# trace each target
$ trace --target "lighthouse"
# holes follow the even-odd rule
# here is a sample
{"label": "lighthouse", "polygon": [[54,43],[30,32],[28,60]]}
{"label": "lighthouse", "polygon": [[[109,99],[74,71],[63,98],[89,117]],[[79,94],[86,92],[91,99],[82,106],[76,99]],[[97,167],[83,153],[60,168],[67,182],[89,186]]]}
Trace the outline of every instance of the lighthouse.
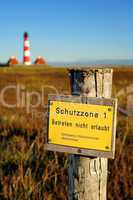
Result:
{"label": "lighthouse", "polygon": [[30,47],[29,36],[27,32],[25,32],[24,35],[24,43],[23,56],[23,63],[26,65],[30,65],[31,64],[30,55]]}

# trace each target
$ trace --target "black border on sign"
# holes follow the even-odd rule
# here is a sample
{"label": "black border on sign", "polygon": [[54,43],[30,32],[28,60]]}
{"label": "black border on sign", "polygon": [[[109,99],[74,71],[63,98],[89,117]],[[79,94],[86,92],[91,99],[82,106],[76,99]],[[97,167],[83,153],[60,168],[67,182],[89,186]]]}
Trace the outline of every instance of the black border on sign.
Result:
{"label": "black border on sign", "polygon": [[[116,98],[112,98],[106,99],[108,98],[87,97],[82,96],[64,95],[57,95],[59,96],[53,95],[49,95],[48,98],[48,106],[47,125],[47,132],[45,145],[45,149],[51,151],[66,152],[72,154],[77,154],[83,156],[89,157],[92,156],[97,157],[114,158],[115,154],[115,145],[116,131],[116,127],[117,109],[117,100]],[[69,145],[54,144],[49,141],[49,128],[50,110],[50,103],[51,101],[55,101],[68,102],[78,103],[87,104],[87,103],[95,105],[113,106],[113,121],[112,134],[111,151],[107,151],[91,149],[83,148],[68,146]]]}

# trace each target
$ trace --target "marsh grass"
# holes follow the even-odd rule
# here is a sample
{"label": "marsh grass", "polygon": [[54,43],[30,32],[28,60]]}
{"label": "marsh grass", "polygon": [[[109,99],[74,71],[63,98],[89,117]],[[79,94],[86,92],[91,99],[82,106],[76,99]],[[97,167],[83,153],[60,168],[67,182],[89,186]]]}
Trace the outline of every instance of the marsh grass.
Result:
{"label": "marsh grass", "polygon": [[[32,119],[31,115],[26,113],[25,109],[8,109],[1,106],[0,115],[0,200],[67,200],[68,175],[67,173],[68,165],[67,154],[51,152],[45,152],[46,119]],[[118,114],[117,136],[116,141],[116,155],[115,160],[109,160],[108,183],[108,200],[132,200],[133,195],[132,188],[132,165],[133,155],[132,150],[133,130],[132,126],[133,120],[132,116],[131,118]],[[69,81],[66,69],[49,69],[43,67],[39,68],[18,68],[0,69],[0,89],[8,84],[16,84],[20,83],[25,85],[28,91],[36,90],[39,91],[41,86],[46,84],[53,85],[58,89],[59,93],[70,93]],[[133,77],[133,71],[127,69],[126,71],[115,70],[113,84],[113,96],[115,96],[120,89],[132,83]],[[122,106],[126,106],[125,97],[119,97],[119,101]],[[11,93],[10,93],[7,100],[14,101]],[[50,91],[46,91],[44,98],[47,104],[47,95]],[[43,108],[40,107],[37,109],[43,111]],[[10,76],[10,79],[6,78]]]}

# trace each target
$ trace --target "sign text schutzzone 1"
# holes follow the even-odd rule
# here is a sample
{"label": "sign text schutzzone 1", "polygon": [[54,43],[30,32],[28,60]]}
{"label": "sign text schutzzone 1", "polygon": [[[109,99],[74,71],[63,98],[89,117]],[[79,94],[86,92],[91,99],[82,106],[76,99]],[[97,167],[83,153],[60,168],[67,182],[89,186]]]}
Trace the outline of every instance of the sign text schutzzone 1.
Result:
{"label": "sign text schutzzone 1", "polygon": [[52,95],[49,99],[49,108],[48,129],[47,148],[51,150],[55,150],[69,153],[86,155],[90,156],[107,157],[114,157],[115,145],[116,119],[117,102],[116,99],[106,99],[90,98],[86,98],[86,101],[83,101],[83,97],[67,96],[57,97]]}

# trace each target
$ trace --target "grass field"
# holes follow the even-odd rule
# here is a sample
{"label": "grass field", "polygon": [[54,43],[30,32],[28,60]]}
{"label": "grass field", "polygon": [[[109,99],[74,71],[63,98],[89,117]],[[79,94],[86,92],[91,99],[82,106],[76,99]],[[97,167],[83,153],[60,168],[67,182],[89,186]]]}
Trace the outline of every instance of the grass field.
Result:
{"label": "grass field", "polygon": [[[7,86],[18,86],[20,90],[19,96],[24,97],[28,103],[28,109],[24,100],[24,102],[14,108],[8,108],[2,105],[0,101],[0,181],[0,199],[3,200],[56,200],[67,200],[67,186],[68,181],[67,170],[68,166],[67,159],[67,154],[47,152],[44,149],[44,140],[46,132],[46,121],[47,97],[49,93],[64,94],[70,94],[70,86],[68,73],[67,69],[63,68],[43,67],[20,67],[0,68],[0,92]],[[133,154],[131,149],[133,137],[133,117],[126,116],[118,112],[118,120],[116,146],[116,156],[115,160],[109,160],[108,196],[108,200],[132,200],[133,198],[131,173],[132,167]],[[119,68],[114,69],[113,84],[113,95],[115,98],[118,94],[119,105],[126,110],[127,98],[126,88],[133,88],[133,67]],[[46,102],[43,107],[41,103],[34,109],[29,103],[29,95],[33,92],[37,92],[41,95],[42,102]],[[13,104],[16,103],[16,89],[9,88],[4,97],[7,103]],[[31,103],[35,105],[37,98],[31,98]],[[124,95],[119,94],[120,91],[124,91]],[[44,93],[42,95],[42,88],[44,89]]]}

